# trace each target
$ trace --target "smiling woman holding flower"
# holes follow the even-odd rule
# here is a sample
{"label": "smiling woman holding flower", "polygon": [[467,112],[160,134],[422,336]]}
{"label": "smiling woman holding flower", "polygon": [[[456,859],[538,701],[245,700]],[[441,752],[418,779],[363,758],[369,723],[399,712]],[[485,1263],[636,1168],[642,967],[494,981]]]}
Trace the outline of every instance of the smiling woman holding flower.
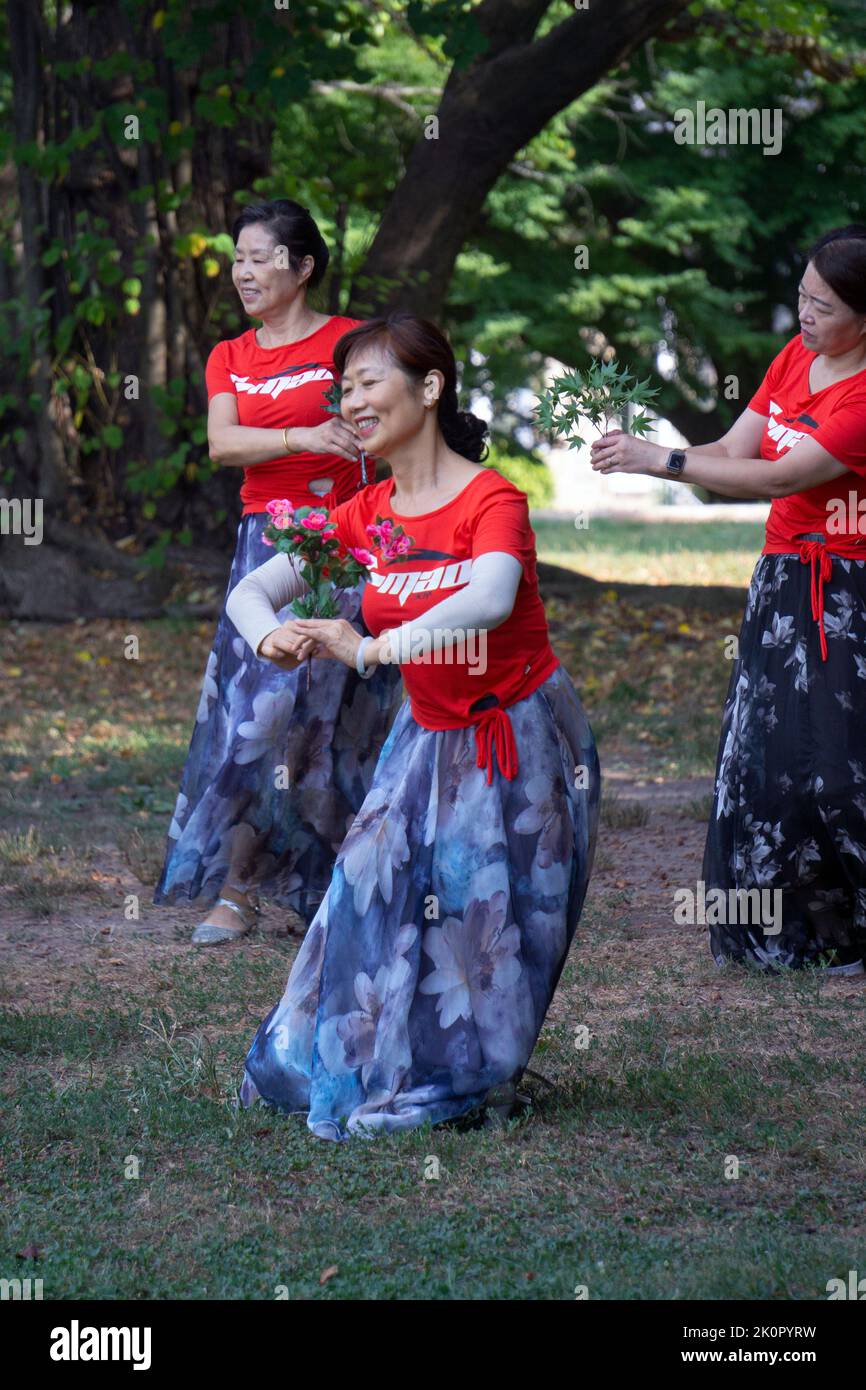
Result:
{"label": "smiling woman holding flower", "polygon": [[[536,576],[535,549],[525,496],[494,470],[480,465],[486,426],[458,408],[454,354],[439,329],[411,315],[399,314],[352,330],[336,346],[344,418],[391,468],[393,477],[337,507],[327,518],[334,542],[370,569],[362,606],[369,638],[342,620],[278,620],[278,610],[308,589],[289,538],[286,551],[246,577],[229,598],[228,613],[253,650],[280,662],[297,663],[314,652],[365,676],[399,663],[408,693],[377,764],[371,788],[338,854],[331,885],[294,962],[284,997],[259,1028],[247,1058],[242,1098],[308,1114],[308,1127],[322,1139],[342,1139],[349,1133],[399,1130],[455,1117],[484,1103],[510,1111],[568,952],[586,892],[598,825],[599,769],[593,736],[574,688],[550,647]],[[298,513],[279,529],[292,535]]]}
{"label": "smiling woman holding flower", "polygon": [[[217,901],[191,937],[198,946],[239,939],[253,926],[260,892],[311,921],[328,883],[336,850],[364,796],[400,692],[396,673],[388,670],[366,685],[356,673],[316,661],[304,680],[248,653],[222,613],[208,663],[155,903]],[[285,494],[296,506],[349,499],[366,481],[363,451],[357,432],[328,409],[327,394],[334,386],[333,344],[356,320],[317,313],[307,305],[307,291],[323,280],[329,252],[309,211],[288,199],[246,207],[234,223],[235,258],[231,276],[245,311],[262,325],[216,345],[207,363],[210,457],[222,465],[243,470],[241,519],[227,593],[268,555],[263,532],[271,520],[266,503]],[[344,591],[340,610],[347,621],[359,625],[360,589]]]}

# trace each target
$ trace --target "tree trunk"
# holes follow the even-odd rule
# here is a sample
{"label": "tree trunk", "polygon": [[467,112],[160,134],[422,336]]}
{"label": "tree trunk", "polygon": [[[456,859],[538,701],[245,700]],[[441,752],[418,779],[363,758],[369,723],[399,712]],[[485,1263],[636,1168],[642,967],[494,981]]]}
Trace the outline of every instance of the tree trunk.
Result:
{"label": "tree trunk", "polygon": [[[51,370],[45,332],[40,328],[39,315],[44,312],[42,297],[46,288],[40,259],[42,247],[41,232],[45,222],[37,178],[28,164],[18,162],[18,180],[22,241],[22,295],[26,310],[21,326],[22,336],[29,342],[32,364],[30,389],[41,398],[35,421],[39,458],[38,476],[35,481],[37,494],[46,507],[55,507],[62,503],[66,491],[67,475],[62,444],[52,422]],[[41,25],[41,11],[29,0],[9,0],[7,9],[13,78],[13,127],[16,144],[36,143],[39,134],[43,100]]]}

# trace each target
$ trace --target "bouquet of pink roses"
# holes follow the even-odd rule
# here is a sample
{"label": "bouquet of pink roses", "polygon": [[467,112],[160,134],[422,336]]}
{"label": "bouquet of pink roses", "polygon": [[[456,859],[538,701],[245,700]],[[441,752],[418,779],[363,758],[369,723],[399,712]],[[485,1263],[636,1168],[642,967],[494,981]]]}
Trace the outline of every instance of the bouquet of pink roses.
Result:
{"label": "bouquet of pink roses", "polygon": [[[265,506],[272,519],[262,535],[264,543],[298,561],[300,574],[308,586],[308,592],[292,601],[291,610],[298,618],[337,618],[339,614],[336,598],[337,591],[354,587],[367,576],[376,558],[369,550],[343,546],[337,537],[337,530],[326,507],[306,505],[295,509],[289,499],[272,499]],[[373,547],[388,561],[407,552],[414,542],[391,518],[383,519],[377,515],[376,523],[366,528]],[[310,669],[308,664],[307,684],[309,689]]]}
{"label": "bouquet of pink roses", "polygon": [[300,562],[299,572],[310,588],[308,592],[293,601],[291,607],[296,616],[303,618],[337,618],[336,590],[354,587],[367,574],[374,557],[364,550],[345,550],[337,539],[336,528],[324,506],[303,506],[295,510],[288,499],[273,499],[266,504],[266,509],[273,519],[263,532],[264,543]]}

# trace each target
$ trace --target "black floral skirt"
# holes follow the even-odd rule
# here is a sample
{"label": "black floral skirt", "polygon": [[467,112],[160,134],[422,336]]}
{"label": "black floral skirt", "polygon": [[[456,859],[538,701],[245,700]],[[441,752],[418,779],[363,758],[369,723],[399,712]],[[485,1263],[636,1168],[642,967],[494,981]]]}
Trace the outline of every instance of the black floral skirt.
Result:
{"label": "black floral skirt", "polygon": [[[866,561],[833,558],[832,573],[824,588],[827,661],[821,659],[819,626],[812,616],[810,567],[794,555],[762,555],[754,571],[725,707],[703,871],[707,901],[715,888],[727,894],[720,911],[706,914],[715,961],[736,960],[766,968],[818,965],[850,966],[852,974],[866,957]],[[730,891],[763,889],[763,910],[746,911],[746,895]]]}

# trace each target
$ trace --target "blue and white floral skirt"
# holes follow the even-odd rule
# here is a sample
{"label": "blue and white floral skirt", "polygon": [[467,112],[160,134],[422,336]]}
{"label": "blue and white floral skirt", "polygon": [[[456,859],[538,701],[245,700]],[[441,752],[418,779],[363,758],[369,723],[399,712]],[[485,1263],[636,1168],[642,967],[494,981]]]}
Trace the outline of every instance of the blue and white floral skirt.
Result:
{"label": "blue and white floral skirt", "polygon": [[[812,616],[810,567],[796,555],[762,555],[754,571],[724,712],[714,795],[703,866],[705,893],[720,887],[729,896],[721,911],[708,912],[711,950],[718,964],[729,958],[767,969],[822,964],[855,966],[866,954],[866,572],[863,561],[833,558],[831,576],[824,586],[827,661],[822,661],[818,625]],[[763,890],[763,900],[753,893],[751,911],[730,892],[736,889]]]}
{"label": "blue and white floral skirt", "polygon": [[518,774],[509,782],[496,766],[489,786],[486,771],[478,768],[474,728],[430,732],[417,724],[405,703],[385,744],[369,793],[339,853],[330,888],[298,952],[282,999],[260,1026],[248,1054],[240,1100],[248,1106],[258,1097],[282,1111],[308,1113],[308,1127],[320,1138],[338,1140],[353,1132],[392,1131],[453,1118],[479,1106],[493,1087],[516,1081],[527,1066],[569,949],[587,889],[597,831],[600,777],[594,738],[575,689],[559,666],[537,691],[509,708],[519,756]]}
{"label": "blue and white floral skirt", "polygon": [[[225,885],[242,892],[252,890],[294,910],[308,923],[314,917],[329,883],[337,850],[370,788],[375,764],[402,695],[398,668],[383,666],[366,681],[340,662],[314,659],[308,688],[307,664],[290,673],[254,656],[223,610],[206,668],[196,720],[168,838],[163,870],[154,897],[155,904],[214,900]],[[261,538],[270,517],[264,513],[242,517],[226,597],[242,577],[275,555]],[[362,632],[360,587],[343,595],[342,614]],[[291,616],[288,606],[279,613],[280,621]]]}

